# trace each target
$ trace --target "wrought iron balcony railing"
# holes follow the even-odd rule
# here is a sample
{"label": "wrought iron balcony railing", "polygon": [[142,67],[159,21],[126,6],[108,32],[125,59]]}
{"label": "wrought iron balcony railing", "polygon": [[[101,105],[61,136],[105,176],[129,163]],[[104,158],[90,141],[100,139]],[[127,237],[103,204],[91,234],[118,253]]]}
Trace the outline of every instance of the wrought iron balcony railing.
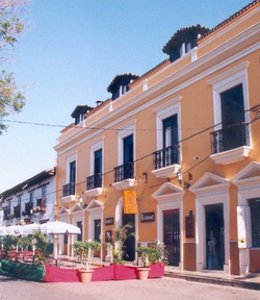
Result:
{"label": "wrought iron balcony railing", "polygon": [[75,195],[75,184],[76,183],[72,182],[70,183],[69,183],[65,185],[63,185],[63,194],[62,192],[63,197],[74,195]]}
{"label": "wrought iron balcony railing", "polygon": [[179,156],[180,158],[179,151],[179,146],[177,145],[174,145],[170,146],[154,152],[153,154],[154,160],[154,165],[155,169],[159,169],[165,167],[175,164],[179,164]]}
{"label": "wrought iron balcony railing", "polygon": [[102,187],[102,174],[98,173],[100,174],[95,174],[91,176],[89,176],[87,177],[86,186],[87,190],[91,190],[93,189]]}
{"label": "wrought iron balcony railing", "polygon": [[121,165],[114,168],[115,174],[114,172],[115,176],[114,181],[117,182],[124,181],[122,180],[134,178],[134,162],[128,162],[127,164]]}
{"label": "wrought iron balcony railing", "polygon": [[212,152],[213,154],[222,152],[234,149],[239,147],[244,146],[249,144],[249,138],[248,127],[246,123],[241,124],[225,127],[219,130],[217,130],[211,133],[211,142]]}
{"label": "wrought iron balcony railing", "polygon": [[28,201],[30,202],[25,203],[25,215],[30,216],[32,213],[33,206],[33,202],[32,201]]}

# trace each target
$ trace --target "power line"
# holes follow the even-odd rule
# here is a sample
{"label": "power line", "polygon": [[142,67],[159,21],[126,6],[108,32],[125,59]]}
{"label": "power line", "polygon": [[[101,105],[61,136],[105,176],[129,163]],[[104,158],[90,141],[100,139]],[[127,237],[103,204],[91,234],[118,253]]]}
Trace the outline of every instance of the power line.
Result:
{"label": "power line", "polygon": [[[67,128],[82,129],[84,128],[90,130],[94,130],[115,131],[121,131],[125,130],[125,128],[109,127],[100,127],[84,126],[83,124],[79,126],[74,124],[66,125],[57,124],[33,122],[25,121],[19,121],[7,119],[1,119],[0,122],[15,123],[25,125],[39,126],[46,127]],[[191,130],[201,130],[201,132],[205,130],[206,131],[211,128],[213,128],[222,124],[222,122],[219,123],[207,128],[192,127],[182,128],[178,128],[178,131]],[[244,113],[250,112],[250,111],[256,114],[259,113],[260,109],[260,104],[258,104],[244,111]],[[162,131],[162,129],[154,128],[136,128],[134,129],[130,129],[128,130],[137,131]],[[234,124],[230,126],[234,126],[237,124]],[[194,134],[198,134],[200,133],[196,133]]]}
{"label": "power line", "polygon": [[[0,122],[14,123],[18,124],[27,125],[38,126],[47,127],[66,128],[82,129],[95,130],[114,131],[122,131],[126,130],[126,128],[108,127],[99,127],[83,126],[79,126],[74,124],[68,125],[53,124],[47,123],[41,123],[25,121],[19,121],[7,119],[2,119]],[[154,128],[137,128],[133,129],[128,129],[131,131],[162,131],[162,129]],[[194,130],[203,129],[198,127],[191,128],[193,127],[189,128],[178,128],[178,131],[190,130]]]}
{"label": "power line", "polygon": [[[192,138],[220,125],[224,123],[221,122],[220,123],[210,126],[188,137],[183,139],[178,142],[178,145],[174,145],[177,147],[182,143]],[[249,126],[247,125],[251,124],[260,119],[260,115],[254,118],[254,119],[247,123],[246,122],[242,122],[228,125],[229,126],[225,126],[225,129],[228,128],[234,127],[240,125],[244,125]],[[189,172],[193,169],[195,168],[206,160],[211,156],[211,153],[208,155],[199,162],[192,167],[185,171],[181,173],[183,175]],[[133,164],[154,155],[155,151],[151,153],[143,156],[137,159],[132,162]],[[114,173],[114,169],[111,170],[100,174],[103,177],[109,174]],[[47,193],[46,196],[48,195],[55,194],[60,192],[64,189],[60,189],[52,192]],[[75,187],[76,186],[87,182],[87,179],[80,182],[75,183]],[[258,105],[253,107],[250,109],[254,109],[260,105]],[[23,201],[28,201],[31,199],[23,199]],[[244,112],[252,111],[249,109]],[[176,175],[176,177],[174,179],[178,177]]]}

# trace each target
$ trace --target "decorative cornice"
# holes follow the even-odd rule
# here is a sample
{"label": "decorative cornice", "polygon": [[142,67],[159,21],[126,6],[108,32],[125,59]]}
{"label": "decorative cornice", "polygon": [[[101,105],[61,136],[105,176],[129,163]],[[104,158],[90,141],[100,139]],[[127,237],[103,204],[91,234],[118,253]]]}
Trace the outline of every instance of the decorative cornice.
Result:
{"label": "decorative cornice", "polygon": [[[241,9],[233,14],[231,16],[224,20],[220,23],[211,29],[202,36],[200,40],[202,42],[209,36],[213,33],[219,29],[220,29],[226,25],[230,23],[245,12],[251,8],[259,3],[260,3],[260,0],[254,0],[254,1],[245,6]],[[232,28],[234,25],[235,24],[232,24]]]}
{"label": "decorative cornice", "polygon": [[[171,75],[161,82],[155,85],[132,99],[124,105],[113,111],[103,118],[91,124],[92,127],[98,127],[101,121],[104,122],[118,114],[122,113],[123,110],[130,110],[130,107],[136,103],[146,98],[150,97],[160,89],[177,80],[188,75],[193,72],[198,68],[209,62],[214,60],[218,56],[227,51],[227,50],[240,44],[245,40],[258,33],[259,33],[259,26],[257,26],[230,41],[200,58],[187,66],[180,71]],[[128,119],[137,112],[156,103],[157,103],[175,93],[217,71],[249,54],[259,49],[260,43],[256,43],[248,48],[221,62],[191,78],[171,89],[150,101],[127,113],[117,119],[106,126],[108,129],[124,120]],[[104,130],[100,129],[71,146],[61,152],[61,154],[89,139],[92,138]],[[56,145],[54,149],[57,151],[73,139],[80,138],[80,135],[86,135],[86,130],[75,135],[70,139],[65,141],[60,144]]]}

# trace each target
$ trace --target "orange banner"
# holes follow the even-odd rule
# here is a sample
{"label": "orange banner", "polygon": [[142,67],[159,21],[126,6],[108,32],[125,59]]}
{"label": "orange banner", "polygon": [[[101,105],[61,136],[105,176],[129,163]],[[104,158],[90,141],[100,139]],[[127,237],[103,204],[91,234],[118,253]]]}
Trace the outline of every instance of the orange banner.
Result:
{"label": "orange banner", "polygon": [[131,190],[126,190],[124,191],[123,192],[123,208],[124,214],[136,214],[137,212],[136,192],[137,191]]}

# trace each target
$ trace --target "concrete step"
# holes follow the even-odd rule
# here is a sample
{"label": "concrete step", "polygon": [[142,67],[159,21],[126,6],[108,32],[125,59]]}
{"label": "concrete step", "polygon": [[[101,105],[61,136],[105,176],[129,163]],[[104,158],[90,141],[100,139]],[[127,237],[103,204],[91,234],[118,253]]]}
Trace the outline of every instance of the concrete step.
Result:
{"label": "concrete step", "polygon": [[206,275],[199,274],[193,273],[195,274],[187,274],[179,272],[173,271],[175,272],[167,271],[166,269],[164,276],[169,277],[183,279],[190,281],[194,281],[208,283],[222,285],[237,287],[251,289],[256,290],[260,290],[260,277],[256,276],[257,278],[256,280],[255,277],[249,278],[229,278],[217,276],[215,276],[211,274],[204,274]]}

